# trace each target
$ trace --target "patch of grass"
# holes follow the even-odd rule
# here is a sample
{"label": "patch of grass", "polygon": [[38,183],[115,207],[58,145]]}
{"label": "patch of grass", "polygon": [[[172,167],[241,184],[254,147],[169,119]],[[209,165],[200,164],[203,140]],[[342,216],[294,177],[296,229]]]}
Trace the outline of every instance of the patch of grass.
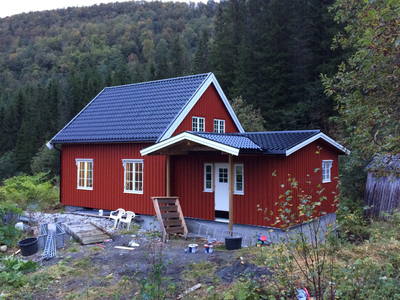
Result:
{"label": "patch of grass", "polygon": [[89,257],[85,257],[75,262],[74,265],[76,267],[82,268],[86,268],[90,265],[91,261]]}
{"label": "patch of grass", "polygon": [[75,253],[79,252],[78,246],[76,245],[73,246],[68,248],[67,251],[69,253]]}
{"label": "patch of grass", "polygon": [[94,246],[90,248],[90,251],[95,252],[99,251],[103,251],[104,249],[101,247],[98,246]]}

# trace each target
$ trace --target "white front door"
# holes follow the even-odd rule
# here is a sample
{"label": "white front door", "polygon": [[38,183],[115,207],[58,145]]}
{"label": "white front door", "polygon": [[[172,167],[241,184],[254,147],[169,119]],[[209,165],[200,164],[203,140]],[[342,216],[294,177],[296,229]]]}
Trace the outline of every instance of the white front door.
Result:
{"label": "white front door", "polygon": [[224,211],[229,212],[229,163],[216,163],[215,166],[215,211]]}

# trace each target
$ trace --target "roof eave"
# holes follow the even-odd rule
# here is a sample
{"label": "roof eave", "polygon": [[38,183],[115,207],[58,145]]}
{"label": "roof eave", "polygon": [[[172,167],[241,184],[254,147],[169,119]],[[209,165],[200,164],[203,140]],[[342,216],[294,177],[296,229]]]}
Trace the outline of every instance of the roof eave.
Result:
{"label": "roof eave", "polygon": [[193,134],[188,132],[183,132],[179,134],[163,141],[157,143],[149,147],[142,149],[140,152],[142,156],[149,155],[166,147],[168,147],[185,140],[191,141],[223,152],[237,156],[239,155],[239,151],[240,149],[207,139]]}
{"label": "roof eave", "polygon": [[288,156],[307,145],[320,138],[324,140],[345,154],[349,155],[351,151],[347,149],[326,135],[321,132],[298,144],[293,147],[286,150],[286,156]]}

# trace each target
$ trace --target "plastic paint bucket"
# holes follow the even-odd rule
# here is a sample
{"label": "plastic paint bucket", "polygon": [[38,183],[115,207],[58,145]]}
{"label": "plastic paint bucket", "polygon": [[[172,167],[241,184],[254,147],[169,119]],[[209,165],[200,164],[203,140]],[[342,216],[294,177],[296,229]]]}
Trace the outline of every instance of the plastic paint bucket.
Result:
{"label": "plastic paint bucket", "polygon": [[211,244],[204,244],[204,252],[207,253],[213,253],[213,245]]}
{"label": "plastic paint bucket", "polygon": [[198,251],[198,245],[196,244],[189,244],[189,253],[197,253]]}
{"label": "plastic paint bucket", "polygon": [[30,238],[26,238],[18,242],[18,246],[20,247],[22,257],[23,256],[29,256],[34,254],[38,252],[38,238],[36,237],[32,237]]}
{"label": "plastic paint bucket", "polygon": [[103,210],[100,209],[99,212],[99,216],[103,216]]}

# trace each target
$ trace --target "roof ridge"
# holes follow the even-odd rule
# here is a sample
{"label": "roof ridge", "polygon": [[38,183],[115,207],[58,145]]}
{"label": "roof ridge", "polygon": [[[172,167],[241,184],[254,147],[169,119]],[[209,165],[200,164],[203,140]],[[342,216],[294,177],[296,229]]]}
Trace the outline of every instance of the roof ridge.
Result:
{"label": "roof ridge", "polygon": [[240,134],[264,134],[269,133],[267,134],[274,133],[305,133],[307,132],[312,133],[310,132],[318,133],[322,131],[319,129],[315,129],[317,130],[296,130],[278,131],[270,131],[252,132],[245,132]]}
{"label": "roof ridge", "polygon": [[168,81],[181,80],[197,77],[205,76],[207,77],[211,72],[207,73],[205,73],[193,75],[184,76],[180,77],[169,78],[156,80],[143,82],[126,84],[125,85],[121,85],[106,87],[103,89],[113,89],[126,87],[135,86],[146,85],[160,83]]}

